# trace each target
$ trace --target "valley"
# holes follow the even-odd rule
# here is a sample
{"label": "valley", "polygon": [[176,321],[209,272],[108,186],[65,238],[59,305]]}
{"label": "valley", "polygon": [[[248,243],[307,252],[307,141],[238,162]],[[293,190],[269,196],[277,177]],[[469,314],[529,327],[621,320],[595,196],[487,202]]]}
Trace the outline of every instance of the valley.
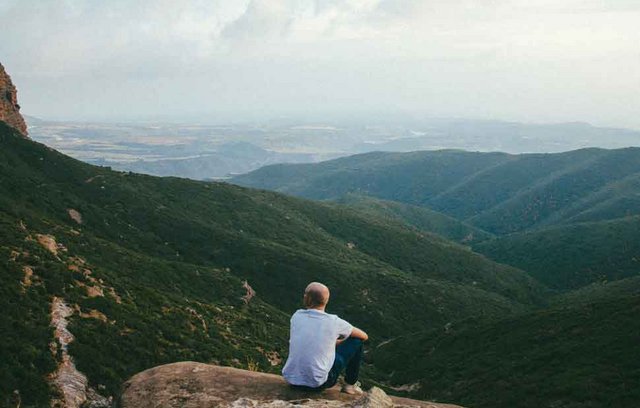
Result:
{"label": "valley", "polygon": [[111,167],[118,170],[161,176],[174,176],[201,180],[214,179],[227,179],[275,163],[314,163],[335,158],[376,151],[405,152],[424,150],[457,149],[488,152],[497,151],[512,153],[558,152],[588,147],[617,148],[637,144],[640,139],[640,131],[598,127],[583,123],[533,124],[462,119],[422,118],[382,115],[376,118],[330,116],[323,122],[297,117],[251,122],[222,121],[213,115],[185,123],[158,119],[128,123],[112,122],[80,122],[45,120],[30,116],[26,117],[31,138],[88,163]]}
{"label": "valley", "polygon": [[[80,161],[26,137],[16,103],[8,116],[19,130],[0,122],[0,276],[2,287],[0,324],[8,339],[0,345],[0,393],[4,406],[110,407],[117,403],[126,379],[149,368],[184,360],[278,374],[287,356],[289,317],[300,305],[300,294],[309,281],[322,281],[332,288],[331,310],[370,332],[362,380],[398,395],[477,407],[593,407],[631,404],[637,399],[639,326],[636,319],[640,298],[639,207],[640,151],[637,147],[612,150],[591,148],[551,154],[480,153],[455,150],[368,153],[348,156],[348,150],[288,152],[265,149],[281,142],[264,134],[262,148],[247,140],[209,139],[211,132],[237,132],[238,128],[191,127],[192,139],[166,137],[167,132],[185,133],[182,127],[80,126],[38,122],[27,129],[84,160]],[[335,127],[293,127],[296,141],[305,131],[338,132]],[[317,163],[267,165],[274,161],[318,162],[323,155],[345,157]],[[146,134],[142,141],[128,141],[133,134]],[[186,178],[152,176],[136,172],[182,176]],[[237,170],[251,172],[229,178]]]}
{"label": "valley", "polygon": [[[573,213],[584,217],[592,211],[587,202],[602,203],[599,194],[633,178],[634,164],[619,161],[636,151],[630,148],[615,156],[618,167],[609,179],[582,177],[602,189],[582,200],[570,217],[548,216],[562,220],[555,225],[508,234],[478,228],[476,211],[490,213],[506,205],[495,198],[527,196],[513,191],[533,183],[543,193],[568,174],[587,172],[587,163],[607,163],[609,152],[600,150],[562,154],[586,157],[584,164],[558,165],[552,176],[531,174],[544,182],[514,180],[479,202],[457,199],[468,207],[445,212],[423,204],[469,193],[472,185],[521,159],[507,155],[452,152],[408,153],[410,167],[422,169],[421,176],[439,175],[403,191],[403,184],[391,195],[383,190],[403,168],[403,156],[393,155],[394,172],[385,171],[384,183],[375,180],[377,168],[385,168],[385,153],[359,156],[318,164],[337,176],[323,179],[322,172],[306,168],[281,173],[298,175],[297,192],[329,192],[334,201],[314,201],[222,183],[147,176],[82,163],[23,137],[0,124],[1,205],[4,303],[13,311],[2,318],[12,340],[0,348],[0,353],[11,368],[3,377],[4,396],[18,390],[26,406],[43,404],[57,394],[55,382],[43,381],[67,359],[86,380],[82,395],[95,400],[117,398],[122,381],[144,369],[168,362],[192,360],[277,373],[285,357],[289,315],[299,306],[299,294],[309,280],[323,280],[333,289],[333,311],[368,329],[372,337],[364,379],[393,393],[481,407],[499,403],[525,407],[552,403],[575,407],[588,400],[594,407],[633,400],[635,368],[626,362],[634,360],[638,293],[636,264],[637,217],[615,218],[620,212],[612,211],[611,220],[571,223]],[[71,342],[52,341],[49,315],[53,299],[64,303]],[[610,399],[603,394],[608,389],[584,385],[606,383],[609,374],[624,379]],[[384,201],[357,185],[364,180],[374,180]],[[280,180],[272,174],[280,165],[238,178],[252,180],[265,171],[273,184]],[[347,188],[336,184],[319,189],[314,182],[349,180]],[[50,351],[49,343],[68,349],[68,357]],[[560,400],[551,384],[564,383]],[[603,347],[608,351],[595,360],[591,356]],[[452,162],[458,171],[443,171]],[[344,171],[361,178],[341,176]],[[417,163],[424,156],[435,159]]]}
{"label": "valley", "polygon": [[555,154],[530,154],[476,153],[457,151],[364,154],[316,164],[271,166],[234,178],[235,183],[325,201],[334,201],[351,208],[403,223],[417,231],[436,234],[459,243],[495,261],[519,268],[547,287],[546,304],[510,317],[494,319],[467,318],[444,326],[430,326],[397,336],[371,350],[375,381],[412,397],[455,402],[465,406],[580,407],[630,406],[637,400],[638,348],[634,345],[640,337],[638,320],[640,264],[639,191],[635,183],[640,174],[640,151],[637,147],[616,150],[586,149]]}
{"label": "valley", "polygon": [[[3,224],[0,249],[3,254],[3,286],[11,313],[3,315],[2,327],[20,327],[8,331],[11,339],[0,350],[3,360],[9,364],[2,382],[4,396],[18,389],[25,405],[43,405],[56,390],[44,380],[62,360],[47,347],[53,337],[49,319],[50,299],[61,299],[71,310],[68,327],[75,340],[67,346],[78,370],[87,376],[89,385],[106,397],[116,397],[121,383],[140,370],[169,361],[196,360],[277,372],[286,352],[287,316],[299,306],[299,295],[308,281],[321,279],[333,288],[336,312],[369,329],[377,344],[420,323],[440,326],[472,316],[490,320],[535,308],[546,302],[547,289],[519,270],[496,263],[435,235],[418,232],[397,221],[376,218],[335,204],[324,204],[225,184],[146,176],[87,165],[25,138],[0,123],[1,220]],[[256,294],[247,298],[247,284]]]}
{"label": "valley", "polygon": [[0,0],[0,385],[0,408],[630,408],[640,406],[640,35],[640,1],[408,1],[402,0],[292,1],[288,0],[180,1]]}

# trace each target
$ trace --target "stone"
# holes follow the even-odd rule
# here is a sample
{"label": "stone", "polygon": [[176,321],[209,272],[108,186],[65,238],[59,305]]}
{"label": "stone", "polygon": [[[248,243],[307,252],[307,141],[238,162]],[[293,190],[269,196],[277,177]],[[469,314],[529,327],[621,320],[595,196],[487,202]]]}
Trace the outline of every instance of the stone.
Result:
{"label": "stone", "polygon": [[83,223],[81,213],[74,209],[67,209],[68,214],[70,218],[78,224],[82,224]]}
{"label": "stone", "polygon": [[248,304],[251,300],[256,294],[255,290],[249,285],[247,280],[246,279],[243,283],[242,287],[245,289],[246,293],[242,296],[242,300],[246,303],[244,304]]}
{"label": "stone", "polygon": [[393,401],[384,391],[377,387],[374,387],[366,393],[359,399],[355,401],[352,405],[355,408],[393,408],[395,405]]}
{"label": "stone", "polygon": [[406,407],[429,408],[461,408],[454,405],[428,402],[388,396],[380,389],[375,387],[363,395],[352,395],[341,393],[339,385],[322,391],[307,391],[294,388],[288,385],[281,376],[277,375],[193,362],[179,362],[151,368],[135,375],[124,384],[119,403],[120,408],[152,408],[240,407],[271,407],[275,408],[304,407],[356,407],[365,408]]}
{"label": "stone", "polygon": [[17,101],[17,92],[16,88],[13,84],[10,77],[6,72],[1,63],[0,66],[0,120],[19,131],[25,138],[28,137],[27,126],[20,112],[20,107]]}
{"label": "stone", "polygon": [[78,370],[73,359],[68,350],[69,345],[76,339],[68,329],[69,319],[75,311],[66,304],[65,300],[54,296],[51,305],[51,325],[54,329],[55,341],[49,346],[53,356],[57,361],[57,369],[47,377],[50,384],[56,391],[57,396],[51,401],[51,408],[109,408],[112,404],[111,399],[101,396],[90,386],[86,375]]}

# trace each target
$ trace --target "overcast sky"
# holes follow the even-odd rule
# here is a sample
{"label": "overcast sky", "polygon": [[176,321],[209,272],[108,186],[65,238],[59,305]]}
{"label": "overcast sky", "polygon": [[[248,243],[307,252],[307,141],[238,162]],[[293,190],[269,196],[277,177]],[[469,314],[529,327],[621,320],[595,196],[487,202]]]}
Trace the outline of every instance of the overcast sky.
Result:
{"label": "overcast sky", "polygon": [[598,125],[640,128],[640,0],[300,0],[154,1],[0,0],[0,60],[16,82],[23,113],[47,118],[76,119],[213,118],[213,122],[231,119],[304,115],[322,119],[336,113],[408,112],[421,115],[513,120],[527,122],[585,121]]}

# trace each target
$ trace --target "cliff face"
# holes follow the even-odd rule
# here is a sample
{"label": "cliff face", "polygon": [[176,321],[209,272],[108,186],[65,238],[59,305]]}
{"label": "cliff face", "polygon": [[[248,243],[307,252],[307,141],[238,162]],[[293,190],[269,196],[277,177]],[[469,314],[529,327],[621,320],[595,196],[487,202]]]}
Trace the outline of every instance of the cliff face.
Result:
{"label": "cliff face", "polygon": [[5,122],[19,131],[23,136],[27,137],[27,127],[23,117],[22,116],[19,111],[20,107],[17,101],[17,91],[11,80],[10,76],[6,72],[1,63],[0,66],[0,120]]}

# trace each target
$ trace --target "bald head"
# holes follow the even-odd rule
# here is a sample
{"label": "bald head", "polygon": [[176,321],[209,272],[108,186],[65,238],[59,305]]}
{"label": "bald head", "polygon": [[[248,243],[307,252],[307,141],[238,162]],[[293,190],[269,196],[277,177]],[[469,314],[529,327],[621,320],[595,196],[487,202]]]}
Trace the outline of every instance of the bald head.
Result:
{"label": "bald head", "polygon": [[303,301],[305,308],[324,308],[328,302],[330,294],[328,287],[321,283],[317,282],[312,282],[305,289]]}

